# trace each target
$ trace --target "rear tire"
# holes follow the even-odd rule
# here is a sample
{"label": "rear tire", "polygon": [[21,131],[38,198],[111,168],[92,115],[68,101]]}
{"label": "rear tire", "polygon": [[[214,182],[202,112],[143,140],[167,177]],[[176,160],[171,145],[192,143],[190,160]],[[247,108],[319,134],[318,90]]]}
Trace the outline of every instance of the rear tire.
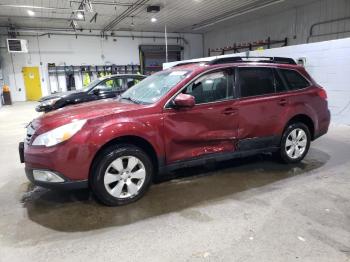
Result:
{"label": "rear tire", "polygon": [[280,147],[278,154],[279,159],[283,162],[288,164],[293,163],[298,163],[303,160],[308,152],[310,145],[311,141],[311,137],[310,132],[308,128],[305,124],[298,122],[289,125],[285,130],[282,136]]}
{"label": "rear tire", "polygon": [[110,206],[118,206],[128,204],[136,201],[144,195],[152,182],[153,172],[153,166],[151,161],[147,154],[141,149],[132,145],[124,144],[112,146],[101,152],[94,163],[90,179],[90,186],[97,199],[104,204]]}

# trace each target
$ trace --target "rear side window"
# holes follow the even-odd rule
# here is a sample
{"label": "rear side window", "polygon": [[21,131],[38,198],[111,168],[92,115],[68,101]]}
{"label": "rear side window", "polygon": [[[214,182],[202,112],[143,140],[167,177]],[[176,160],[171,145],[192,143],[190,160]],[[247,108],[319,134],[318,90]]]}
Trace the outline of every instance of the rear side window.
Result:
{"label": "rear side window", "polygon": [[275,68],[274,72],[275,80],[275,86],[276,92],[284,92],[288,90],[279,74]]}
{"label": "rear side window", "polygon": [[111,78],[113,79],[108,79],[99,83],[98,85],[94,87],[94,91],[96,89],[99,89],[101,91],[114,91],[118,90],[122,88],[122,79],[120,78]]}
{"label": "rear side window", "polygon": [[305,88],[311,85],[309,83],[301,74],[294,70],[282,69],[280,69],[280,71],[285,79],[288,85],[290,90],[297,90]]}
{"label": "rear side window", "polygon": [[241,97],[246,97],[262,95],[268,94],[275,93],[275,81],[274,76],[273,69],[269,68],[259,67],[239,67],[238,70],[238,76],[240,85]]}

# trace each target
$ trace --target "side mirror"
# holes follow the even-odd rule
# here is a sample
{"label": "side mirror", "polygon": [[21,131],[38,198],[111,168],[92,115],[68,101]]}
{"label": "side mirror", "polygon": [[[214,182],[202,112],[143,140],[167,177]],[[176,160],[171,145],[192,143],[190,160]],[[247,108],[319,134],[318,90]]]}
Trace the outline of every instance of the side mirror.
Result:
{"label": "side mirror", "polygon": [[195,106],[195,99],[192,95],[184,94],[180,93],[182,94],[177,95],[173,101],[174,106],[178,108],[191,108]]}
{"label": "side mirror", "polygon": [[100,94],[100,89],[96,88],[98,89],[94,89],[93,92],[93,94],[97,96]]}

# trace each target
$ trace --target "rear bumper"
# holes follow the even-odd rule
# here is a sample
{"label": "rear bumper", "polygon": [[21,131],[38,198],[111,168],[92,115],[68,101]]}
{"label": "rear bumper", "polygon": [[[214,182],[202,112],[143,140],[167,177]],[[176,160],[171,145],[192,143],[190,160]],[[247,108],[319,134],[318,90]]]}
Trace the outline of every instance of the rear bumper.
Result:
{"label": "rear bumper", "polygon": [[320,120],[319,123],[319,127],[317,131],[315,132],[313,140],[314,140],[324,135],[328,132],[329,127],[331,118],[330,112],[327,108],[327,111]]}
{"label": "rear bumper", "polygon": [[316,133],[315,134],[313,140],[315,140],[324,135],[328,132],[328,128],[326,129],[324,129]]}
{"label": "rear bumper", "polygon": [[33,169],[25,168],[25,172],[28,179],[31,182],[35,185],[51,189],[67,190],[78,189],[87,188],[88,186],[88,180],[83,180],[75,181],[69,180],[61,174],[60,174],[56,172],[54,173],[59,176],[63,179],[64,179],[64,182],[58,182],[60,183],[54,182],[48,182],[38,181],[34,179],[33,173]]}

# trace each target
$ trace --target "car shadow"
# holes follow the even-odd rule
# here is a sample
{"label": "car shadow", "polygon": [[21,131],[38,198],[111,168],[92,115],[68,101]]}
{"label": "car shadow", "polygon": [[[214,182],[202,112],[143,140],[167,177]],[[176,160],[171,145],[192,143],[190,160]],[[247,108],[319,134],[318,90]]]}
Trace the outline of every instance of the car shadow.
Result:
{"label": "car shadow", "polygon": [[310,171],[317,169],[324,165],[330,158],[328,154],[317,149],[311,149],[308,155],[300,164],[288,165],[277,163],[271,156],[263,155],[217,163],[213,165],[179,170],[158,180],[150,189],[143,198],[136,202],[125,206],[117,207],[107,207],[96,202],[89,190],[68,191],[55,191],[29,185],[27,191],[23,194],[22,202],[27,211],[29,219],[42,226],[61,232],[76,232],[87,231],[130,224],[146,219],[182,210],[200,205],[209,205],[230,199],[245,200],[243,199],[256,198],[268,191],[276,190],[279,186],[276,182],[292,178],[297,176],[310,174]]}

